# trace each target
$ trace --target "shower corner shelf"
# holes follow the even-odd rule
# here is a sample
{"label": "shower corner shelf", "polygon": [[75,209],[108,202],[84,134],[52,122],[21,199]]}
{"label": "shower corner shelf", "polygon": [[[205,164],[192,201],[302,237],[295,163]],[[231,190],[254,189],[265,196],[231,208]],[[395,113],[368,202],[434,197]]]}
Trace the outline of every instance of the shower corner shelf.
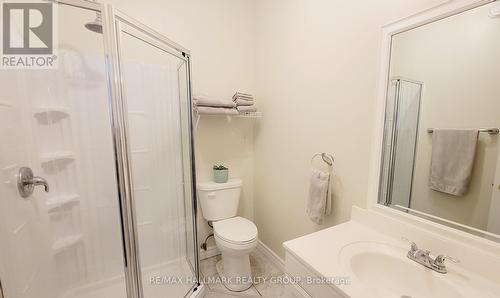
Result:
{"label": "shower corner shelf", "polygon": [[48,212],[53,212],[67,206],[73,205],[79,203],[79,196],[75,194],[70,194],[72,195],[68,195],[54,198],[50,199],[47,200],[46,204]]}
{"label": "shower corner shelf", "polygon": [[4,107],[11,108],[14,106],[9,102],[4,100],[0,100],[0,107]]}
{"label": "shower corner shelf", "polygon": [[66,107],[42,107],[40,108],[36,108],[34,112],[34,116],[39,120],[44,120],[48,119],[59,120],[70,116],[70,109]]}
{"label": "shower corner shelf", "polygon": [[53,161],[74,160],[75,156],[75,153],[71,151],[60,151],[58,152],[48,153],[42,154],[40,157],[42,165]]}
{"label": "shower corner shelf", "polygon": [[76,234],[59,239],[53,243],[52,248],[53,252],[56,254],[60,253],[66,250],[67,249],[72,247],[83,241],[83,235],[81,234]]}

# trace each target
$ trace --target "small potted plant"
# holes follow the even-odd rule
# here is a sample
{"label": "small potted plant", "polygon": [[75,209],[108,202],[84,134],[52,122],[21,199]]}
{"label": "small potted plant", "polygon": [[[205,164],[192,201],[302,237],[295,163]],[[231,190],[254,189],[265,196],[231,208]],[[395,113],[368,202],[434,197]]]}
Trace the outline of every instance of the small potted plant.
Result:
{"label": "small potted plant", "polygon": [[228,181],[228,168],[222,165],[214,165],[213,167],[213,171],[214,181],[217,183],[224,183]]}

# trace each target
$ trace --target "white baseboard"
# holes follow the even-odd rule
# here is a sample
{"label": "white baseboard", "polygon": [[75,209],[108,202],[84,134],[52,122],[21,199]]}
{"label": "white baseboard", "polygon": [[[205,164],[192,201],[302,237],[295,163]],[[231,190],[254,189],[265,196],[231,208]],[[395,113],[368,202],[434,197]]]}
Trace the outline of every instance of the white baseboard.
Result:
{"label": "white baseboard", "polygon": [[[273,251],[261,241],[259,239],[257,249],[258,250],[266,256],[274,265],[288,276],[288,274],[286,274],[285,265],[285,261],[281,258]],[[306,298],[311,298],[311,296],[306,293],[299,285],[294,283],[293,286],[294,290],[296,291],[295,296],[300,296]]]}
{"label": "white baseboard", "polygon": [[199,255],[200,261],[205,259],[213,257],[222,253],[220,251],[215,244],[214,246],[209,246],[206,251],[202,249],[199,250]]}
{"label": "white baseboard", "polygon": [[281,258],[273,251],[260,240],[258,242],[257,249],[265,255],[273,262],[275,266],[283,272],[285,272],[285,263],[283,259]]}

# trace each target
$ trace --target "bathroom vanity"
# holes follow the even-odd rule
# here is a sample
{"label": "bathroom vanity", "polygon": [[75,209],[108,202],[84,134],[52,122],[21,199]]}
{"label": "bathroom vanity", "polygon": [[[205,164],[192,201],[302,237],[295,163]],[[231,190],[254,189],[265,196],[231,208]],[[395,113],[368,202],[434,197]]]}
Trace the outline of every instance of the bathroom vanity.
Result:
{"label": "bathroom vanity", "polygon": [[[298,238],[284,243],[286,254],[285,264],[290,280],[312,297],[381,297],[385,298],[396,297],[450,298],[469,297],[500,297],[500,247],[484,239],[473,236],[468,237],[462,232],[443,229],[436,224],[417,220],[412,223],[401,217],[388,215],[375,211],[353,207],[352,218],[349,222]],[[445,274],[439,273],[423,266],[406,257],[412,246],[404,238],[413,240],[422,250],[430,250],[431,257],[443,254],[452,256],[461,262],[457,264],[447,261],[446,266],[449,271]]]}
{"label": "bathroom vanity", "polygon": [[286,270],[292,282],[311,297],[404,297],[408,298],[453,297],[500,297],[500,179],[499,130],[500,88],[498,84],[500,59],[499,51],[500,17],[498,1],[456,0],[386,26],[382,30],[382,50],[380,83],[370,169],[370,181],[366,209],[354,207],[349,222],[285,242],[286,256]]}

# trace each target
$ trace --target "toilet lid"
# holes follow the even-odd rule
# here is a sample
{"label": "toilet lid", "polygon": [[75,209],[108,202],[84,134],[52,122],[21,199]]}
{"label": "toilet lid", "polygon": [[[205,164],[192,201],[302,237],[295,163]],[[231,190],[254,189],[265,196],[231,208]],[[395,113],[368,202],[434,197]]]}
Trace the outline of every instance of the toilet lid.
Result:
{"label": "toilet lid", "polygon": [[213,223],[214,229],[214,234],[219,237],[229,242],[236,243],[244,243],[254,241],[257,237],[257,228],[253,222],[244,218],[240,217],[233,217],[225,220],[217,221]]}

